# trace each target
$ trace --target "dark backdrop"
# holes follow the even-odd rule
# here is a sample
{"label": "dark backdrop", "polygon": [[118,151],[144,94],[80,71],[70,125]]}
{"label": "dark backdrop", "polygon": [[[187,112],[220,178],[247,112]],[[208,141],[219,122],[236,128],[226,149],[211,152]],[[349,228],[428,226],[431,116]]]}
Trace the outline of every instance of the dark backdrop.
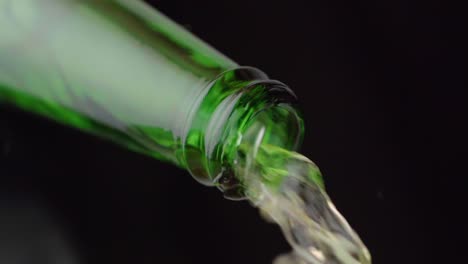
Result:
{"label": "dark backdrop", "polygon": [[[451,136],[442,136],[445,125],[457,120],[458,115],[442,115],[439,109],[449,109],[456,113],[461,105],[458,95],[444,93],[442,87],[458,85],[456,78],[442,78],[441,74],[451,71],[436,68],[445,58],[440,54],[445,37],[440,22],[439,5],[426,2],[423,6],[404,1],[255,1],[161,0],[152,2],[160,10],[242,65],[256,66],[275,78],[288,84],[298,95],[306,121],[306,136],[302,151],[319,165],[324,175],[329,193],[339,209],[358,232],[371,251],[375,263],[431,263],[431,236],[427,219],[432,203],[430,184],[445,164],[432,157],[437,148],[455,141]],[[23,247],[39,256],[34,263],[53,263],[43,252],[49,251],[61,258],[75,258],[81,263],[145,264],[150,263],[270,263],[274,256],[289,249],[277,227],[263,221],[255,210],[245,202],[226,201],[218,191],[200,186],[184,171],[73,130],[21,112],[3,107],[0,113],[0,224],[5,235],[0,236],[0,246],[18,251]],[[47,242],[35,243],[30,234],[47,237]],[[450,135],[456,136],[458,130],[453,129]]]}

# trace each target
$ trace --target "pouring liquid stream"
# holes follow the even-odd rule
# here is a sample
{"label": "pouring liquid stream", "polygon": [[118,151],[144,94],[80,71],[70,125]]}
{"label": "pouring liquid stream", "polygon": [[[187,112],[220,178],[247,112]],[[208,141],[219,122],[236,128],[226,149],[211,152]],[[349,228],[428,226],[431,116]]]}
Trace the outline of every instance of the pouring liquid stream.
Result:
{"label": "pouring liquid stream", "polygon": [[236,174],[242,179],[244,191],[247,198],[254,206],[259,208],[261,213],[266,219],[279,225],[287,240],[293,249],[292,253],[281,255],[275,259],[274,264],[371,264],[371,258],[367,249],[358,236],[335,207],[325,191],[321,174],[317,166],[303,155],[270,144],[262,143],[263,133],[258,133],[250,143],[244,143],[240,146],[236,163]]}

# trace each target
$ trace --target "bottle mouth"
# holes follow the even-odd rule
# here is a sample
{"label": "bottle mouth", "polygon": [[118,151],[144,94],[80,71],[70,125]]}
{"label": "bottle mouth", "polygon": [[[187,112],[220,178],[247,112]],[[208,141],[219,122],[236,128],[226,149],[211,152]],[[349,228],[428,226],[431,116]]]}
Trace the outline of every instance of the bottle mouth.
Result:
{"label": "bottle mouth", "polygon": [[264,89],[261,96],[262,105],[260,103],[248,120],[242,131],[242,141],[238,144],[262,140],[256,143],[269,144],[289,150],[297,151],[302,143],[304,129],[303,120],[297,107],[297,99],[295,94],[283,83],[276,81],[269,81],[261,84],[260,89]]}
{"label": "bottle mouth", "polygon": [[283,83],[271,80],[262,72],[257,69],[249,67],[241,67],[221,74],[210,86],[210,90],[204,97],[203,101],[196,111],[196,119],[192,120],[189,131],[184,137],[179,158],[181,165],[186,168],[198,182],[210,186],[217,186],[224,189],[237,184],[237,179],[233,172],[238,151],[240,145],[256,138],[262,133],[262,142],[280,147],[289,150],[297,150],[302,140],[303,122],[296,108],[296,95]]}
{"label": "bottle mouth", "polygon": [[[303,121],[296,107],[296,98],[292,91],[285,85],[276,81],[269,81],[256,84],[255,87],[246,88],[242,97],[238,103],[241,104],[245,103],[245,107],[239,107],[240,111],[245,110],[241,115],[243,117],[231,119],[231,121],[237,120],[237,124],[227,126],[225,131],[227,136],[224,141],[229,143],[223,146],[223,152],[224,156],[220,157],[224,162],[223,169],[216,179],[216,185],[224,194],[226,198],[234,200],[244,199],[242,180],[242,175],[235,175],[235,167],[243,158],[239,156],[242,152],[249,151],[254,151],[264,144],[270,145],[292,151],[297,151],[302,143],[303,131]],[[236,126],[239,130],[228,129]]]}

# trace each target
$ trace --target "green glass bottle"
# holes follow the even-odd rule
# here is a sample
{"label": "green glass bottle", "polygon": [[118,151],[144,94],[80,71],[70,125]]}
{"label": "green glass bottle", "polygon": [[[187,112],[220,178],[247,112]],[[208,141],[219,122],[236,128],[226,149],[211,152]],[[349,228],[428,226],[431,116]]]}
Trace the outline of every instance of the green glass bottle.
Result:
{"label": "green glass bottle", "polygon": [[177,165],[187,170],[202,184],[219,187],[229,199],[247,198],[267,216],[279,225],[294,250],[292,254],[279,257],[275,263],[341,263],[345,264],[370,263],[370,255],[364,245],[333,205],[325,192],[320,171],[309,159],[292,151],[299,147],[303,133],[303,122],[295,106],[295,96],[285,84],[270,79],[260,70],[250,67],[241,67],[140,0],[0,0],[0,103],[12,105],[113,141],[128,148]]}
{"label": "green glass bottle", "polygon": [[264,129],[263,141],[292,151],[300,145],[303,128],[302,121],[294,105],[295,97],[285,84],[270,79],[260,70],[250,67],[241,67],[208,45],[143,2],[134,0],[0,0],[0,102],[14,105],[88,132],[110,139],[131,149],[175,164],[188,170],[197,180],[206,185],[216,185],[224,190],[234,188],[232,168],[237,150],[244,138],[247,128],[260,124]]}

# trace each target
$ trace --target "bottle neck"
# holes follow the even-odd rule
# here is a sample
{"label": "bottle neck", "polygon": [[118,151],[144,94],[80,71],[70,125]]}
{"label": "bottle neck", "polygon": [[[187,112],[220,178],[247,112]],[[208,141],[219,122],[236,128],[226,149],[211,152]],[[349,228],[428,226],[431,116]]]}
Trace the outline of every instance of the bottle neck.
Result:
{"label": "bottle neck", "polygon": [[302,139],[303,129],[303,123],[295,105],[296,98],[292,91],[283,83],[269,79],[265,74],[256,68],[248,67],[242,67],[222,73],[210,84],[209,91],[200,101],[193,110],[194,114],[192,118],[187,118],[186,127],[187,133],[182,136],[182,150],[178,156],[179,162],[188,169],[194,178],[203,184],[211,186],[215,185],[224,191],[234,189],[239,180],[231,171],[236,162],[237,150],[243,141],[255,139],[261,133],[263,142],[281,147],[290,150],[296,150],[299,146]]}

